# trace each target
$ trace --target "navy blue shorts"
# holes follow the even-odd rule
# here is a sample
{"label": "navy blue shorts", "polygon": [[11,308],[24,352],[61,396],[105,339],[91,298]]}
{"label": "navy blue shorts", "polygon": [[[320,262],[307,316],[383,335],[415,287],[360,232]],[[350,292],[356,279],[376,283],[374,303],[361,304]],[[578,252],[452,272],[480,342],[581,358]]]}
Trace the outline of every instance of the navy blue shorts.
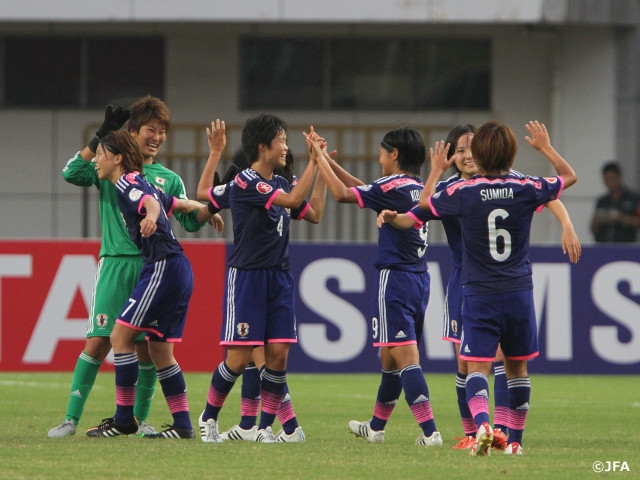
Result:
{"label": "navy blue shorts", "polygon": [[297,339],[295,313],[295,287],[293,277],[289,271],[275,268],[265,269],[238,269],[231,266],[227,271],[227,277],[223,315],[223,323],[220,338],[220,345],[243,345],[248,346],[263,345],[267,343],[296,343]]}
{"label": "navy blue shorts", "polygon": [[464,295],[462,311],[464,327],[460,350],[460,358],[467,361],[493,361],[499,344],[506,358],[513,360],[527,360],[538,356],[538,343],[536,319],[533,296],[533,290],[521,290],[505,293],[482,295]]}
{"label": "navy blue shorts", "polygon": [[138,330],[147,332],[147,339],[153,341],[178,342],[182,340],[188,306],[193,289],[193,275],[190,263],[184,254],[167,258],[151,264],[144,265],[137,284],[118,318],[117,322]]}
{"label": "navy blue shorts", "polygon": [[461,268],[454,268],[451,273],[448,282],[445,303],[445,312],[443,322],[443,332],[442,339],[448,341],[459,344],[461,340],[463,322],[462,321],[462,289]]}
{"label": "navy blue shorts", "polygon": [[425,314],[430,293],[428,272],[417,273],[386,269],[381,269],[377,278],[377,301],[374,308],[374,316],[372,320],[373,346],[397,346],[417,343],[422,335]]}

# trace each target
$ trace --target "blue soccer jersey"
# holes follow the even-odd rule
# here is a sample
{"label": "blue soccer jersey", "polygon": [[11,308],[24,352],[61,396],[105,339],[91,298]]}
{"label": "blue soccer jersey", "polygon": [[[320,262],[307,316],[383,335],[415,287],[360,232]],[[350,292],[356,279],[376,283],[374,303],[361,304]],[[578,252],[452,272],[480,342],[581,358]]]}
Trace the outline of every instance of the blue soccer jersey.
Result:
{"label": "blue soccer jersey", "polygon": [[[144,263],[149,264],[173,255],[182,254],[183,250],[174,235],[167,216],[171,214],[176,201],[174,197],[165,194],[146,181],[139,172],[134,172],[123,175],[116,183],[119,206],[131,239],[141,251]],[[154,198],[161,204],[161,212],[156,222],[157,226],[156,232],[149,237],[142,237],[140,230],[140,224],[146,213],[143,203],[148,195]]]}
{"label": "blue soccer jersey", "polygon": [[429,201],[433,213],[443,218],[456,216],[462,225],[463,250],[462,279],[468,293],[487,293],[506,292],[532,288],[531,269],[528,253],[531,222],[534,211],[540,211],[547,202],[559,198],[564,184],[562,177],[532,177],[513,172],[504,176],[475,176],[468,180],[455,182],[430,197]]}
{"label": "blue soccer jersey", "polygon": [[[250,168],[239,173],[232,182],[222,189],[220,185],[210,190],[210,197],[214,203],[223,208],[227,206],[231,209],[234,235],[234,248],[227,266],[244,269],[278,268],[287,270],[289,266],[289,229],[291,217],[301,219],[310,207],[304,200],[299,208],[292,210],[272,204],[281,192],[290,192],[292,187],[287,180],[275,174],[269,181]],[[228,201],[223,197],[228,194]]]}
{"label": "blue soccer jersey", "polygon": [[[455,217],[448,217],[440,219],[442,223],[453,258],[453,268],[461,268],[462,264],[462,231],[459,219]],[[416,222],[416,226],[420,226],[424,223],[430,220],[439,218],[429,210],[422,209],[416,204],[408,213]],[[462,176],[458,173],[438,183],[435,190],[438,192],[446,188],[453,183],[462,180]]]}
{"label": "blue soccer jersey", "polygon": [[[378,253],[375,265],[378,269],[391,269],[412,272],[423,272],[427,270],[426,257],[428,225],[424,224],[421,228],[397,229],[388,224],[383,224],[379,230],[378,243]],[[370,208],[378,213],[384,209],[394,210],[400,213],[406,213],[418,202],[423,188],[421,181],[417,177],[401,174],[383,177],[370,184],[350,188],[355,194],[360,208]]]}

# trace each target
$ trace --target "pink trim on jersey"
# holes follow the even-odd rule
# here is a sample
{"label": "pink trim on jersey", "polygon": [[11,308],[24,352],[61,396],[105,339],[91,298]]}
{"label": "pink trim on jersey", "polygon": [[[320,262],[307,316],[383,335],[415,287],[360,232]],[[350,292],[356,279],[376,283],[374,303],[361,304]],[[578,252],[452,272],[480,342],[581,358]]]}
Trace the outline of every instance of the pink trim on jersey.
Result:
{"label": "pink trim on jersey", "polygon": [[146,194],[144,195],[143,195],[139,202],[138,209],[137,208],[138,213],[142,215],[146,215],[147,214],[142,212],[142,211],[144,207],[144,202],[147,197],[151,197],[153,198],[150,194]]}
{"label": "pink trim on jersey", "polygon": [[428,201],[430,208],[432,212],[432,213],[438,217],[440,217],[440,216],[433,205],[432,200],[432,196],[433,195],[429,196]]}
{"label": "pink trim on jersey", "polygon": [[[529,178],[501,177],[492,179],[482,176],[475,178],[473,177],[465,181],[451,183],[446,189],[449,196],[457,190],[463,188],[485,183],[490,185],[497,184],[503,185],[513,183],[522,185],[529,184],[533,185],[536,189],[541,189],[542,183],[539,181]],[[547,177],[548,179],[555,178],[562,178],[560,177]]]}
{"label": "pink trim on jersey", "polygon": [[356,197],[359,208],[364,208],[364,203],[360,194],[359,190],[355,187],[350,187],[350,191],[351,189],[354,193]]}
{"label": "pink trim on jersey", "polygon": [[175,207],[177,203],[177,198],[175,197],[173,197],[173,201],[171,206],[169,210],[166,213],[168,217],[171,217]]}
{"label": "pink trim on jersey", "polygon": [[296,220],[300,221],[304,219],[304,217],[311,207],[311,205],[307,203],[304,208],[295,220]]}
{"label": "pink trim on jersey", "polygon": [[265,206],[265,209],[269,209],[273,203],[276,197],[282,193],[283,193],[283,190],[281,189],[276,189],[267,202]]}
{"label": "pink trim on jersey", "polygon": [[387,346],[397,346],[412,345],[417,344],[417,340],[407,340],[409,341],[397,342],[374,342],[373,345],[374,347]]}
{"label": "pink trim on jersey", "polygon": [[210,187],[207,194],[209,199],[216,208],[220,209],[220,207],[215,198],[213,194],[214,187],[211,188]]}
{"label": "pink trim on jersey", "polygon": [[423,184],[412,178],[408,177],[401,177],[383,184],[379,186],[384,193],[392,189],[403,186],[409,184],[421,185]]}
{"label": "pink trim on jersey", "polygon": [[413,227],[419,229],[421,228],[424,223],[421,219],[420,219],[414,214],[410,211],[409,211],[405,213],[414,220],[414,223]]}

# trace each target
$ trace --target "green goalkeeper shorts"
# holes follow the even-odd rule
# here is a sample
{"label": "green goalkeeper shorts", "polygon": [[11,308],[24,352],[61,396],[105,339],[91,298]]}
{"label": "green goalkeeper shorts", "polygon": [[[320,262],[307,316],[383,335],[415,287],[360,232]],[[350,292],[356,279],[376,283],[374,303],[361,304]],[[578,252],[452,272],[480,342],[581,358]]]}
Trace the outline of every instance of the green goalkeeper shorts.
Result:
{"label": "green goalkeeper shorts", "polygon": [[[92,296],[92,301],[89,314],[87,337],[109,337],[117,319],[138,281],[143,263],[141,257],[126,257],[101,257],[98,264]],[[145,335],[143,331],[136,341],[145,340]]]}

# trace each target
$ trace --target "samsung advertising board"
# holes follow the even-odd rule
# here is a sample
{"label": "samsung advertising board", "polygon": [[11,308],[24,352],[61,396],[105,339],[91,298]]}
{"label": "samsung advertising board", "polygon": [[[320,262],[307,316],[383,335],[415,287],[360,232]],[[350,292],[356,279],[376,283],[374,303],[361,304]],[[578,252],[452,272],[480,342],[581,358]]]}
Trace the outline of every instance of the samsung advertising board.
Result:
{"label": "samsung advertising board", "polygon": [[[601,373],[640,374],[640,249],[635,246],[585,246],[579,264],[570,264],[559,246],[530,248],[541,355],[530,363],[530,371],[537,373]],[[84,344],[87,319],[99,248],[98,241],[0,241],[0,371],[72,371]],[[291,347],[289,372],[379,372],[378,350],[372,347],[370,327],[374,297],[376,244],[292,244],[290,251],[292,273],[296,281],[296,312],[299,343]],[[183,247],[194,269],[195,287],[189,310],[183,342],[175,347],[184,371],[211,372],[224,357],[224,351],[218,344],[221,323],[225,261],[232,246],[221,242],[183,241]],[[427,254],[431,281],[431,293],[422,341],[422,365],[425,372],[453,372],[456,367],[452,344],[441,340],[445,288],[451,265],[451,255],[446,245],[430,246]],[[108,359],[103,368],[113,368]]]}

